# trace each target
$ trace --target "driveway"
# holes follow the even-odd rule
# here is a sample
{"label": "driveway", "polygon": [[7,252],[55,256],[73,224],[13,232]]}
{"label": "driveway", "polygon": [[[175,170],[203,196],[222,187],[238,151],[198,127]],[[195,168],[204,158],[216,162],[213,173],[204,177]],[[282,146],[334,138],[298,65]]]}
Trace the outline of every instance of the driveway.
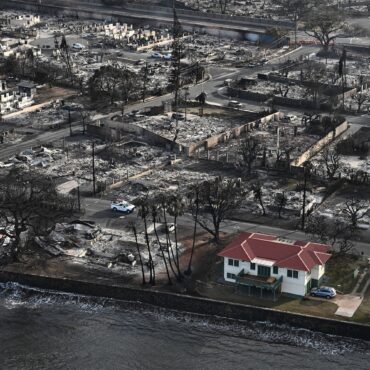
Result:
{"label": "driveway", "polygon": [[359,294],[347,294],[343,295],[337,295],[334,299],[333,297],[332,302],[338,305],[338,309],[335,313],[335,315],[346,317],[353,317],[354,314],[361,304],[363,300],[363,296]]}

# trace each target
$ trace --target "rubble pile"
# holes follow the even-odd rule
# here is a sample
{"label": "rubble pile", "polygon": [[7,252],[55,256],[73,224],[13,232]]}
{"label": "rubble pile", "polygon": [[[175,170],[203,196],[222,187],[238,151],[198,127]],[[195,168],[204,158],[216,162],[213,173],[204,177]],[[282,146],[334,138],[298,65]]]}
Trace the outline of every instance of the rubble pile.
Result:
{"label": "rubble pile", "polygon": [[5,168],[12,168],[12,167],[29,169],[27,168],[31,167],[39,167],[43,169],[49,166],[54,162],[62,159],[64,156],[62,151],[57,149],[51,149],[44,147],[40,147],[33,149],[25,149],[15,156],[13,156],[6,161],[0,163],[0,167]]}
{"label": "rubble pile", "polygon": [[[276,15],[276,11],[279,7],[274,4],[274,1],[270,0],[264,1],[265,0],[251,1],[244,1],[228,2],[225,11],[225,13],[232,15],[236,15],[251,16],[261,18],[265,18],[278,19],[280,18]],[[200,9],[199,6],[199,1],[193,0],[181,0],[186,6],[190,7],[195,10],[200,10],[204,12],[215,13],[221,13],[219,2],[214,0],[210,0],[202,1]]]}
{"label": "rubble pile", "polygon": [[[280,121],[272,121],[265,125],[261,125],[248,133],[249,136],[257,138],[261,149],[258,157],[262,159],[263,151],[266,150],[267,167],[273,167],[278,157],[283,158],[289,161],[293,160],[307,150],[319,140],[319,136],[307,134],[304,127],[301,123],[301,117],[293,116],[289,116],[289,118],[284,118]],[[241,151],[242,142],[245,136],[242,136],[236,139],[232,139],[225,143],[221,143],[215,148],[211,149],[207,152],[201,152],[199,153],[202,158],[216,159],[223,162],[227,161],[237,163],[242,162]]]}
{"label": "rubble pile", "polygon": [[[35,241],[38,245],[49,253],[54,256],[67,256],[77,263],[108,268],[114,271],[128,275],[137,275],[141,273],[140,260],[134,235],[132,232],[128,231],[105,229],[100,227],[89,221],[73,221],[69,223],[57,224],[55,229],[46,237],[37,237]],[[164,267],[161,251],[152,225],[148,229],[150,245],[154,263],[159,270]],[[138,245],[143,263],[146,267],[149,260],[149,256],[143,233],[138,235]],[[157,230],[162,246],[166,245],[166,235],[161,224],[158,224]],[[179,253],[183,251],[182,245],[178,243]]]}
{"label": "rubble pile", "polygon": [[[276,196],[283,193],[287,199],[286,205],[284,206],[282,214],[293,216],[299,216],[301,212],[303,199],[303,192],[298,186],[294,187],[283,184],[278,181],[270,181],[266,179],[261,186],[263,203],[268,212],[277,212]],[[259,202],[256,198],[252,188],[246,195],[246,200],[241,205],[241,211],[258,215],[262,214],[262,208]],[[313,210],[318,205],[322,203],[324,196],[320,189],[311,189],[306,192],[306,211]]]}
{"label": "rubble pile", "polygon": [[148,195],[150,197],[163,193],[174,193],[178,191],[181,194],[185,194],[187,189],[193,184],[199,183],[214,178],[214,175],[207,173],[192,171],[176,167],[170,167],[172,168],[160,169],[155,169],[149,173],[139,178],[130,180],[128,183],[116,190],[112,190],[108,195],[114,199],[125,199],[126,201],[133,202],[138,198]]}
{"label": "rubble pile", "polygon": [[255,85],[249,85],[245,90],[252,92],[269,95],[280,96],[295,99],[304,99],[307,95],[307,89],[299,85],[293,85],[291,84],[286,86],[281,84],[281,83],[269,81],[258,80],[258,83]]}
{"label": "rubble pile", "polygon": [[185,145],[189,145],[203,140],[212,136],[229,130],[240,125],[239,123],[235,123],[229,119],[224,119],[216,117],[202,117],[188,113],[186,122],[183,116],[181,120],[176,120],[169,115],[160,115],[139,121],[136,121],[135,124],[172,141],[176,136],[176,142]]}
{"label": "rubble pile", "polygon": [[7,118],[7,123],[11,124],[15,126],[29,127],[37,130],[43,130],[48,129],[57,128],[67,122],[68,118],[68,113],[66,110],[62,110],[57,104],[51,104],[47,106],[43,106],[43,108],[32,112],[24,112],[12,118]]}
{"label": "rubble pile", "polygon": [[[153,167],[162,165],[168,162],[169,154],[158,148],[146,146],[124,148],[123,143],[110,146],[103,143],[95,145],[95,172],[96,180],[110,184],[120,180],[126,179],[145,171]],[[40,171],[48,176],[59,177],[66,177],[71,176],[87,180],[91,180],[92,174],[92,142],[89,138],[82,143],[69,144],[64,149],[62,157],[51,163]]]}

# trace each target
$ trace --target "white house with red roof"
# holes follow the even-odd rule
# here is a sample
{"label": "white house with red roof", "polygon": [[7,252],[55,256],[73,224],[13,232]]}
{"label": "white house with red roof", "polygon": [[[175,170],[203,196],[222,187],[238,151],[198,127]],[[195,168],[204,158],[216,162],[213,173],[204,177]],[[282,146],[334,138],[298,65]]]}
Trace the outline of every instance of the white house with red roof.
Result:
{"label": "white house with red roof", "polygon": [[249,291],[253,288],[260,288],[262,296],[262,289],[267,289],[272,291],[275,297],[276,292],[288,293],[293,295],[304,296],[313,287],[319,286],[324,275],[326,262],[330,259],[329,246],[312,242],[292,241],[270,235],[246,232],[242,233],[217,255],[224,257],[224,277],[225,281],[249,287]]}

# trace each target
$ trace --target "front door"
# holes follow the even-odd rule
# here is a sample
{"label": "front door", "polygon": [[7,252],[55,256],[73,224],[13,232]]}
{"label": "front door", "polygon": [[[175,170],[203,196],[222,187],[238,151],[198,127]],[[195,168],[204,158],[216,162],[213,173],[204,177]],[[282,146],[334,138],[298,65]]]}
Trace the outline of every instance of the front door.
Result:
{"label": "front door", "polygon": [[270,277],[271,273],[271,269],[270,267],[258,265],[258,276],[269,277]]}

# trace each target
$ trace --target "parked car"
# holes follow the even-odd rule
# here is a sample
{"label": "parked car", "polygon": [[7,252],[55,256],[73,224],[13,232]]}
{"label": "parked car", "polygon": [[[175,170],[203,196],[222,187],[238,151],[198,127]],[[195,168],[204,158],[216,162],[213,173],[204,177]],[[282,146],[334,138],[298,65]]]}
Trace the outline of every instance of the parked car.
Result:
{"label": "parked car", "polygon": [[321,287],[319,288],[315,288],[311,289],[311,295],[315,297],[320,297],[330,299],[336,296],[336,291],[334,288],[330,287]]}
{"label": "parked car", "polygon": [[236,108],[241,108],[242,106],[243,105],[239,102],[235,100],[231,100],[228,104],[229,107]]}
{"label": "parked car", "polygon": [[111,208],[113,211],[117,211],[127,213],[131,213],[134,211],[135,207],[135,206],[123,201],[120,201],[116,202],[112,202],[111,204]]}
{"label": "parked car", "polygon": [[155,52],[151,54],[152,59],[153,58],[162,59],[163,57],[163,55],[162,54],[158,52]]}
{"label": "parked car", "polygon": [[81,50],[85,48],[85,46],[79,43],[73,43],[72,46],[72,48],[77,50]]}

